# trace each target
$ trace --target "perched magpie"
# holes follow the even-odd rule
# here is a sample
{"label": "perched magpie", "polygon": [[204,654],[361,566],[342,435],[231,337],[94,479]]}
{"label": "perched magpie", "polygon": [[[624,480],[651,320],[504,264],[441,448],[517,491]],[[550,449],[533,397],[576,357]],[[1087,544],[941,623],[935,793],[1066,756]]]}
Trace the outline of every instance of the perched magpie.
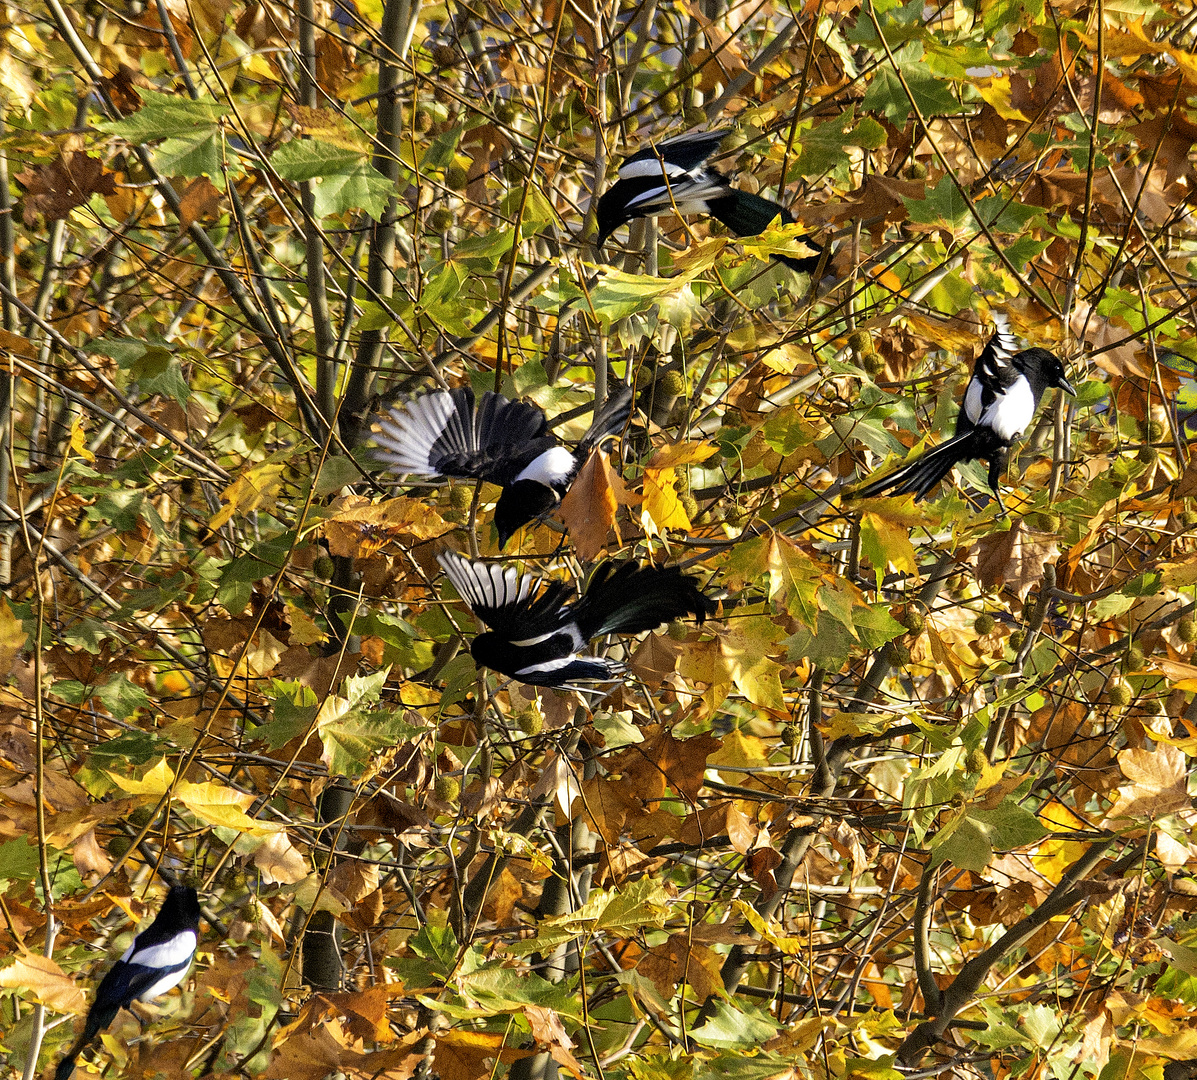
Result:
{"label": "perched magpie", "polygon": [[995,331],[975,364],[958,416],[955,435],[900,469],[852,493],[854,498],[914,493],[916,502],[924,498],[957,463],[978,459],[989,460],[988,482],[1002,513],[1006,513],[998,487],[1014,440],[1028,428],[1046,388],[1057,387],[1074,397],[1076,392],[1067,379],[1062,362],[1052,353],[1039,347],[1020,351],[1004,315],[995,316]]}
{"label": "perched magpie", "polygon": [[191,887],[176,885],[171,887],[157,915],[151,924],[137,936],[119,960],[109,969],[98,986],[82,1032],[56,1069],[55,1080],[68,1080],[74,1068],[76,1058],[100,1032],[107,1028],[121,1009],[135,1000],[148,1001],[163,995],[186,977],[196,951],[201,913],[196,890]]}
{"label": "perched magpie", "polygon": [[401,472],[427,477],[470,477],[495,483],[503,488],[493,516],[501,550],[519,527],[556,508],[591,451],[605,439],[621,431],[631,413],[632,391],[622,384],[614,384],[602,408],[595,413],[590,427],[571,453],[549,430],[544,413],[537,406],[487,391],[476,410],[473,391],[468,387],[425,393],[390,411],[381,421],[382,432],[375,437],[377,456]]}
{"label": "perched magpie", "polygon": [[[596,246],[601,249],[616,228],[636,218],[671,213],[682,215],[704,213],[715,217],[738,236],[758,236],[778,216],[784,224],[792,224],[795,219],[789,211],[777,203],[755,194],[734,189],[724,175],[707,166],[707,161],[730,132],[726,129],[703,132],[689,132],[641,149],[622,162],[616,182],[600,198],[596,213],[598,232]],[[814,273],[823,257],[821,253],[806,257],[774,256],[798,273]]]}
{"label": "perched magpie", "polygon": [[472,561],[454,552],[442,552],[437,558],[464,601],[490,630],[475,636],[470,649],[476,663],[529,684],[558,687],[581,681],[599,681],[619,678],[623,667],[614,661],[581,653],[589,640],[613,633],[634,634],[650,630],[688,613],[694,614],[700,624],[717,606],[701,592],[694,578],[683,575],[678,567],[641,566],[632,561],[604,562],[594,571],[584,594],[576,598],[571,584],[519,573],[513,568]]}

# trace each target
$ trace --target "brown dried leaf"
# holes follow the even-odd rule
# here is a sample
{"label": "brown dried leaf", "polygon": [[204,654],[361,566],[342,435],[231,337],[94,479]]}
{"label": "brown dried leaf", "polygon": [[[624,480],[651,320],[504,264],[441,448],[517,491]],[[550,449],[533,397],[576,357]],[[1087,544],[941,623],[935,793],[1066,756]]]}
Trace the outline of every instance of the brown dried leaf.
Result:
{"label": "brown dried leaf", "polygon": [[991,534],[981,539],[969,552],[968,561],[973,567],[979,582],[988,589],[998,589],[1005,583],[1012,583],[1020,600],[1024,600],[1032,588],[1042,580],[1044,566],[1058,558],[1060,553],[1054,534],[1031,532],[1019,518],[1006,533]]}
{"label": "brown dried leaf", "polygon": [[529,1023],[532,1035],[540,1046],[548,1048],[554,1060],[578,1078],[583,1077],[583,1068],[571,1051],[572,1043],[557,1013],[551,1010],[535,1005],[527,1005],[524,1010],[524,1014]]}
{"label": "brown dried leaf", "polygon": [[194,223],[201,220],[215,220],[220,212],[220,201],[223,194],[205,177],[199,177],[188,184],[181,197],[178,217],[181,230],[186,230]]}
{"label": "brown dried leaf", "polygon": [[574,545],[578,558],[585,562],[591,562],[605,547],[610,531],[615,525],[617,499],[609,479],[610,467],[606,454],[595,448],[582,466],[558,508],[558,514],[565,525]]}
{"label": "brown dried leaf", "polygon": [[307,877],[311,871],[304,858],[291,842],[285,831],[269,835],[253,854],[253,861],[267,883],[288,885],[297,883]]}
{"label": "brown dried leaf", "polygon": [[1105,818],[1114,828],[1118,819],[1137,818],[1156,818],[1190,807],[1191,801],[1186,791],[1187,773],[1186,760],[1179,748],[1166,744],[1160,744],[1152,749],[1125,749],[1118,754],[1119,767],[1131,784],[1119,788],[1119,798]]}
{"label": "brown dried leaf", "polygon": [[69,150],[47,165],[27,168],[14,178],[27,189],[23,205],[23,217],[27,227],[35,228],[38,213],[44,215],[47,222],[65,219],[72,210],[87,203],[93,194],[113,195],[116,191],[114,174],[105,171],[100,158]]}

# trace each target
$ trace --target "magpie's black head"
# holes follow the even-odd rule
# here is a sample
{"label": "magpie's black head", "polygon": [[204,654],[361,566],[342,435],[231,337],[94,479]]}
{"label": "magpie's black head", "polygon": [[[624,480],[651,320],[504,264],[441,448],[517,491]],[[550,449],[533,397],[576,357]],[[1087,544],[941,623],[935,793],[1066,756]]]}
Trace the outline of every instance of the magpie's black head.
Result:
{"label": "magpie's black head", "polygon": [[1015,356],[1017,366],[1026,374],[1034,386],[1038,386],[1041,390],[1056,387],[1075,397],[1077,391],[1068,380],[1061,360],[1054,354],[1047,350],[1037,347],[1024,350]]}
{"label": "magpie's black head", "polygon": [[201,912],[196,890],[190,886],[176,885],[170,888],[157,917],[172,926],[182,929],[187,928],[198,929]]}
{"label": "magpie's black head", "polygon": [[552,488],[536,480],[520,480],[504,487],[496,505],[494,523],[498,534],[499,548],[503,549],[510,538],[521,526],[550,511],[557,505],[559,498]]}
{"label": "magpie's black head", "polygon": [[596,221],[598,232],[595,243],[596,248],[601,249],[613,232],[623,224],[630,220],[633,215],[628,214],[625,197],[618,182],[607,190],[600,199],[596,211]]}

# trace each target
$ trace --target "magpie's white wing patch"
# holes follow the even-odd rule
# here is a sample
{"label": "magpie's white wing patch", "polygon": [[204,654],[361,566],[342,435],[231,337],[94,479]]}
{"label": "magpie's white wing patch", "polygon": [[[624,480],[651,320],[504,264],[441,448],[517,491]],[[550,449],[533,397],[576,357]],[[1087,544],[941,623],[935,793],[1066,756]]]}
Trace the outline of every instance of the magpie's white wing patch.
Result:
{"label": "magpie's white wing patch", "polygon": [[139,947],[136,939],[122,957],[123,961],[145,967],[163,969],[172,969],[180,964],[189,963],[196,949],[197,934],[188,928],[166,941],[143,947]]}
{"label": "magpie's white wing patch", "polygon": [[641,193],[628,201],[627,206],[643,209],[649,207],[659,208],[659,212],[672,211],[675,205],[680,214],[707,212],[707,200],[727,195],[727,183],[701,175],[692,179],[682,180],[669,186],[662,185]]}
{"label": "magpie's white wing patch", "polygon": [[[382,431],[374,437],[378,447],[377,456],[403,472],[429,477],[440,475],[431,459],[433,446],[457,417],[456,404],[451,393],[440,391],[425,394],[391,410],[389,416],[381,420]],[[464,445],[470,446],[472,431],[467,434],[463,429],[460,434],[467,440]]]}
{"label": "magpie's white wing patch", "polygon": [[515,477],[515,482],[523,480],[532,480],[553,488],[565,485],[570,479],[576,469],[577,464],[572,453],[563,446],[554,446],[538,456]]}
{"label": "magpie's white wing patch", "polygon": [[528,598],[541,580],[530,574],[521,575],[511,566],[503,567],[493,563],[474,562],[454,552],[443,552],[436,557],[460,595],[482,621],[487,622],[486,612],[496,612]]}
{"label": "magpie's white wing patch", "polygon": [[176,969],[165,972],[162,976],[137,995],[137,1000],[148,1002],[166,993],[185,979],[191,964],[185,964]]}
{"label": "magpie's white wing patch", "polygon": [[979,422],[983,407],[983,397],[984,389],[980,379],[975,377],[970,379],[963,402],[963,411],[970,422],[975,426]]}
{"label": "magpie's white wing patch", "polygon": [[585,642],[576,623],[570,622],[561,627],[527,639],[511,641],[511,644],[518,647],[531,647],[551,639],[559,634],[568,633],[571,637],[574,650],[578,651],[584,648]]}
{"label": "magpie's white wing patch", "polygon": [[618,173],[619,179],[625,180],[643,178],[660,178],[665,177],[674,178],[686,175],[688,171],[683,167],[655,158],[635,160],[629,159],[619,169]]}

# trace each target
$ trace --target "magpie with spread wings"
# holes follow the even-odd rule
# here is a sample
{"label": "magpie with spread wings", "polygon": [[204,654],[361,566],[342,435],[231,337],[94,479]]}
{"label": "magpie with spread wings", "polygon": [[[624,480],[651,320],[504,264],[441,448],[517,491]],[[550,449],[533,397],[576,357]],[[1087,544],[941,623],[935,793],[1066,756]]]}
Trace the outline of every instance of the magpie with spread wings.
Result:
{"label": "magpie with spread wings", "polygon": [[[601,196],[596,211],[598,230],[596,245],[600,250],[615,229],[636,218],[675,213],[681,215],[710,214],[739,237],[759,235],[777,217],[784,224],[792,224],[795,219],[787,209],[770,199],[733,188],[728,178],[707,163],[729,133],[728,129],[710,131],[685,133],[641,149],[624,160],[615,183]],[[823,257],[823,252],[800,258],[781,254],[774,257],[798,273],[814,273]]]}
{"label": "magpie with spread wings", "polygon": [[399,472],[426,478],[451,477],[483,479],[502,487],[494,518],[501,550],[519,527],[555,509],[593,448],[622,431],[631,413],[632,395],[629,387],[615,383],[602,407],[595,412],[589,429],[571,451],[549,431],[545,415],[539,406],[486,391],[477,407],[473,391],[469,386],[424,393],[395,408],[380,421],[381,431],[374,436],[375,456]]}
{"label": "magpie with spread wings", "polygon": [[585,653],[588,641],[610,634],[636,634],[653,629],[691,613],[700,624],[716,611],[716,603],[703,594],[694,578],[684,575],[679,568],[610,561],[598,565],[580,598],[572,584],[519,573],[512,567],[468,559],[454,552],[442,552],[437,558],[458,593],[489,630],[474,637],[470,650],[477,664],[529,684],[560,688],[581,681],[606,681],[620,678],[624,668],[617,662]]}

